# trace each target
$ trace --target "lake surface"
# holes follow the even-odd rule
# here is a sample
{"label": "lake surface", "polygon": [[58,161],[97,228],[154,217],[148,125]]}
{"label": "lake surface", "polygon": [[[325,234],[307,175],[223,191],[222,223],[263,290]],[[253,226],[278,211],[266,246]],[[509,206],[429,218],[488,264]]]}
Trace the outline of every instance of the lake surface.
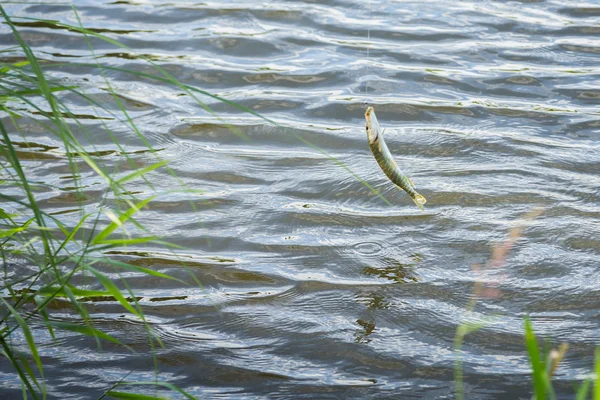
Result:
{"label": "lake surface", "polygon": [[[178,177],[162,169],[146,175],[159,193],[185,186],[204,191],[202,195],[180,192],[161,195],[138,218],[151,232],[186,248],[175,255],[158,246],[133,246],[111,253],[112,257],[190,281],[188,285],[131,273],[127,276],[154,331],[166,345],[155,353],[160,377],[199,397],[241,399],[453,398],[454,333],[461,322],[485,322],[485,327],[465,337],[463,351],[466,398],[531,398],[531,382],[523,335],[523,318],[529,314],[538,335],[555,345],[569,342],[570,348],[554,377],[558,398],[573,398],[573,384],[582,381],[592,369],[594,347],[600,343],[600,112],[600,5],[565,1],[366,1],[174,2],[122,0],[74,2],[84,25],[134,48],[135,54],[92,38],[94,54],[100,64],[158,74],[142,54],[184,83],[223,97],[276,122],[278,126],[212,98],[198,95],[217,117],[172,85],[109,69],[104,74],[141,131]],[[42,329],[36,333],[46,368],[49,398],[97,398],[119,379],[154,380],[156,371],[144,326],[114,301],[86,302],[96,327],[116,336],[136,352],[106,343],[99,353],[94,339],[62,335],[56,345]],[[51,77],[82,88],[88,95],[118,113],[99,70],[68,64],[95,62],[82,35],[21,20],[18,29],[42,60],[67,64],[45,69]],[[80,216],[61,142],[35,124],[22,121],[25,138],[43,147],[22,148],[29,177],[44,187],[37,196],[47,213],[59,213],[67,225],[75,226]],[[88,130],[87,141],[107,168],[126,170],[126,161],[106,133],[109,126],[139,167],[156,162],[134,132],[104,111],[71,94],[59,94]],[[424,212],[388,181],[370,153],[365,133],[365,102],[374,106],[392,154],[428,201]],[[493,245],[505,241],[512,226],[538,205],[545,212],[527,224],[502,266],[480,274],[474,266],[486,264]],[[78,23],[69,4],[7,4],[9,14]],[[81,172],[86,211],[96,212],[107,187],[99,176],[85,167]],[[21,398],[19,380],[3,362],[0,398]],[[128,187],[143,199],[153,193],[142,180]],[[2,49],[15,44],[7,25],[0,26]],[[474,296],[474,284],[484,278],[489,289]],[[67,321],[73,313],[67,306],[53,311]],[[356,176],[373,186],[390,204],[375,195]],[[473,310],[465,309],[473,298],[478,299]]]}

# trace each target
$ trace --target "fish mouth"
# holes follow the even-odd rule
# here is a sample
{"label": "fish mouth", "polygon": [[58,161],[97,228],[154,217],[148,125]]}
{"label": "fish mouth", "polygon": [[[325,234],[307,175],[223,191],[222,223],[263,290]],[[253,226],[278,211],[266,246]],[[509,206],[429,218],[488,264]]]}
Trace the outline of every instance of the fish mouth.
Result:
{"label": "fish mouth", "polygon": [[378,133],[374,130],[371,116],[374,112],[374,108],[369,106],[365,112],[366,125],[367,135],[370,145],[371,144],[375,143],[378,139]]}

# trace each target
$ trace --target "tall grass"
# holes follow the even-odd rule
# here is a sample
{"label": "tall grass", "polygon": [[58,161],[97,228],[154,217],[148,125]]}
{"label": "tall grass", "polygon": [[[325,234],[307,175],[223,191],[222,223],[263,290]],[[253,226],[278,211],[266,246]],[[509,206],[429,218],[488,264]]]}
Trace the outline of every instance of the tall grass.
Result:
{"label": "tall grass", "polygon": [[[175,278],[154,270],[122,262],[103,255],[109,249],[150,243],[162,246],[172,246],[156,237],[145,233],[145,229],[135,218],[159,193],[140,199],[126,189],[126,185],[166,165],[141,133],[114,91],[110,90],[120,113],[114,113],[88,95],[76,85],[66,85],[55,79],[44,70],[44,65],[21,36],[11,18],[0,4],[1,19],[11,30],[17,46],[0,50],[18,61],[0,63],[0,110],[4,114],[0,121],[0,257],[3,273],[0,283],[0,355],[10,362],[22,385],[23,398],[45,399],[48,393],[42,357],[39,350],[39,329],[45,329],[53,340],[64,334],[86,335],[95,339],[100,349],[103,342],[121,343],[116,338],[96,328],[82,299],[91,296],[104,296],[112,299],[144,324],[151,349],[164,344],[147,323],[142,309],[121,273],[130,272],[171,280]],[[51,215],[41,206],[36,196],[41,184],[35,181],[23,157],[28,153],[18,148],[31,146],[22,129],[24,124],[37,124],[43,131],[53,134],[61,143],[61,157],[68,166],[80,209],[78,222],[67,224],[60,220],[61,215]],[[74,94],[87,102],[90,107],[110,114],[138,135],[141,142],[155,158],[155,162],[145,167],[137,167],[120,145],[110,128],[103,122],[105,131],[128,161],[132,172],[126,174],[108,170],[89,148],[80,143],[81,135],[89,135],[85,125],[57,95],[63,92]],[[81,161],[105,182],[106,189],[97,212],[84,213],[83,203],[84,195],[80,178]],[[127,385],[150,385],[176,391],[187,397],[191,396],[168,382],[132,382],[120,381],[98,397],[110,396],[117,398],[148,398],[134,393],[116,390]],[[53,316],[48,306],[59,300],[67,303],[77,318],[66,319]],[[74,283],[74,277],[93,277],[99,288],[92,290],[86,285]],[[88,31],[78,28],[83,38],[87,39]],[[102,75],[103,67],[97,64],[92,66]],[[106,200],[110,197],[114,200],[111,208]],[[170,76],[170,83],[177,84],[176,80]],[[113,39],[103,38],[113,44]],[[152,191],[152,184],[146,181]]]}
{"label": "tall grass", "polygon": [[[529,318],[525,318],[524,326],[525,332],[525,343],[532,371],[532,382],[534,398],[540,400],[550,399],[554,400],[556,397],[552,383],[552,378],[560,363],[566,354],[569,345],[564,343],[560,345],[558,349],[553,349],[547,352],[539,345],[531,322]],[[588,399],[591,394],[594,400],[600,400],[600,349],[596,347],[595,354],[595,361],[594,372],[580,384],[575,393],[575,400],[581,400]],[[593,393],[590,392],[590,386],[594,383]]]}

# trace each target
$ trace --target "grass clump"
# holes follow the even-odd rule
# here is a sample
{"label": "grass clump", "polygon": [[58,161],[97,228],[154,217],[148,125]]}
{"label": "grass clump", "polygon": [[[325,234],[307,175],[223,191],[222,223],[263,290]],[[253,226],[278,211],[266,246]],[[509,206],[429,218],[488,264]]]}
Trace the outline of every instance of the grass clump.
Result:
{"label": "grass clump", "polygon": [[[145,326],[150,348],[154,349],[163,344],[146,322],[143,310],[122,274],[131,272],[164,279],[175,279],[167,274],[119,261],[104,255],[108,250],[127,246],[151,244],[168,247],[172,246],[149,233],[135,218],[158,194],[146,178],[146,174],[167,166],[137,128],[133,120],[105,77],[105,81],[119,112],[114,112],[93,99],[76,85],[65,84],[47,72],[45,65],[23,39],[12,19],[0,4],[0,18],[10,29],[17,46],[0,49],[0,168],[0,294],[0,355],[10,362],[21,383],[24,398],[43,399],[48,395],[43,359],[40,353],[38,338],[44,331],[55,341],[62,335],[85,335],[94,338],[99,348],[106,342],[121,344],[118,339],[96,328],[83,300],[92,296],[110,298]],[[60,98],[62,92],[82,98],[92,109],[106,113],[132,130],[154,158],[151,164],[138,168],[103,119],[98,116],[108,137],[112,138],[118,154],[127,160],[130,172],[125,174],[106,168],[98,154],[79,140],[89,133],[84,122]],[[58,160],[66,166],[73,184],[70,190],[79,207],[65,219],[62,213],[50,213],[40,204],[39,193],[50,186],[34,180],[29,159],[42,157],[31,151],[43,146],[27,140],[24,128],[32,126],[58,139],[60,145],[43,148],[53,160]],[[84,170],[100,179],[104,188],[99,206],[92,212],[85,212],[85,196],[81,177]],[[117,386],[151,385],[178,392],[190,398],[187,393],[167,382],[130,382],[120,381],[100,395],[125,398],[148,398],[143,396],[117,390]],[[139,198],[126,188],[127,184],[140,178],[145,180],[152,194]],[[69,309],[70,318],[54,316],[50,309],[53,304]],[[87,41],[88,32],[83,27],[72,27]],[[91,67],[102,75],[104,67],[92,63]],[[168,82],[178,83],[171,77]],[[114,44],[114,39],[104,38]]]}

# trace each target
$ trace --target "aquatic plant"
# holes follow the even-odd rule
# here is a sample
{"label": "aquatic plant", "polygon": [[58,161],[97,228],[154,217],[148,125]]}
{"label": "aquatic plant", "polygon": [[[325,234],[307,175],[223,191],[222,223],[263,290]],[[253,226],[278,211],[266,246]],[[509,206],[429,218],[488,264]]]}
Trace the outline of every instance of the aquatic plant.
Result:
{"label": "aquatic plant", "polygon": [[[163,344],[146,321],[143,310],[122,273],[136,273],[166,279],[177,279],[161,272],[120,261],[105,255],[108,250],[126,246],[152,244],[173,248],[171,244],[149,234],[134,218],[158,195],[146,175],[166,165],[136,126],[126,107],[112,88],[108,79],[104,78],[113,101],[120,112],[116,113],[87,94],[76,84],[66,84],[48,73],[46,63],[36,55],[20,34],[15,22],[0,5],[3,21],[10,28],[17,45],[0,51],[7,55],[0,64],[0,111],[4,114],[0,124],[0,256],[3,273],[0,283],[2,294],[0,309],[0,355],[10,362],[21,383],[24,398],[47,398],[43,360],[38,339],[44,330],[54,342],[73,333],[93,337],[100,349],[105,342],[121,343],[118,339],[96,328],[83,300],[100,296],[111,299],[144,325],[151,350]],[[154,160],[149,165],[138,166],[102,118],[97,117],[118,151],[111,152],[127,160],[127,171],[109,170],[102,161],[103,153],[81,143],[81,138],[89,137],[89,132],[79,116],[72,112],[58,94],[67,93],[84,100],[90,108],[110,115],[136,134]],[[67,224],[60,213],[49,214],[40,203],[37,192],[50,185],[33,180],[28,159],[36,158],[36,151],[60,160],[67,166],[72,184],[70,191],[78,205],[78,223]],[[104,184],[103,196],[96,211],[86,211],[84,187],[81,177],[83,170],[93,172]],[[126,385],[149,385],[176,391],[187,397],[191,396],[168,382],[128,382],[121,380],[98,396],[137,398],[135,394],[115,390]],[[62,146],[44,146],[27,139],[25,127],[32,125],[58,138]],[[140,198],[126,188],[127,184],[142,178],[155,194]],[[73,318],[57,317],[49,310],[52,305],[69,309]],[[81,27],[71,27],[87,41],[89,32]],[[103,75],[103,67],[97,64],[89,66]],[[196,192],[182,186],[179,190],[192,193]],[[59,22],[45,21],[59,28]],[[102,38],[113,43],[112,39]]]}

